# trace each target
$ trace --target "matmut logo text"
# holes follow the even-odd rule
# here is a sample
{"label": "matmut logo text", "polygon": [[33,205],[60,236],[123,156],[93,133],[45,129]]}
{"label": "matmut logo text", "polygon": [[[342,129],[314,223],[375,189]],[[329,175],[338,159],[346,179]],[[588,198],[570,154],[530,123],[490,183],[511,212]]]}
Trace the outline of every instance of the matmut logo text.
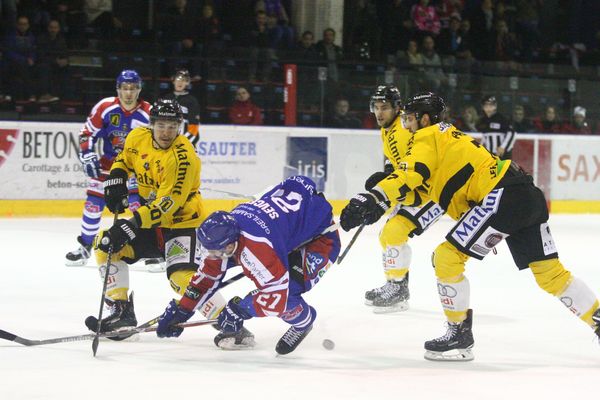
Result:
{"label": "matmut logo text", "polygon": [[0,167],[7,160],[14,147],[17,142],[19,132],[15,129],[0,129]]}

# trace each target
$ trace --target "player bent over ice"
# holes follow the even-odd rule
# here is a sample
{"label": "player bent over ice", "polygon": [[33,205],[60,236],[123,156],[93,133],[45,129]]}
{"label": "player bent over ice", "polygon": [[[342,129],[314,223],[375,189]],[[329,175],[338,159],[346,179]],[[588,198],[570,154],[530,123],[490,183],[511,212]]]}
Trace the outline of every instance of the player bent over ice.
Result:
{"label": "player bent over ice", "polygon": [[404,106],[403,123],[413,134],[408,150],[393,173],[373,187],[371,191],[354,196],[342,212],[340,220],[343,229],[348,230],[360,225],[366,218],[372,223],[378,220],[392,203],[402,203],[410,192],[423,185],[429,188],[429,194],[457,223],[446,236],[446,241],[436,248],[432,257],[441,303],[448,322],[446,335],[425,342],[425,358],[432,360],[450,360],[467,361],[473,359],[472,311],[469,307],[470,285],[464,273],[466,261],[471,257],[481,260],[500,242],[505,238],[518,269],[530,269],[537,283],[542,289],[558,298],[572,312],[591,327],[600,339],[600,310],[597,298],[584,282],[571,274],[561,263],[548,224],[548,210],[543,192],[533,184],[533,179],[509,160],[502,160],[493,155],[477,142],[451,125],[442,121],[445,105],[440,97],[431,92],[413,96]]}
{"label": "player bent over ice", "polygon": [[[107,254],[111,245],[113,251],[106,294],[106,299],[112,313],[101,321],[101,333],[131,327],[137,325],[132,296],[128,297],[129,281],[128,265],[142,258],[152,258],[165,257],[167,269],[167,276],[173,289],[181,295],[198,267],[195,258],[197,249],[195,228],[205,219],[204,211],[199,193],[201,162],[189,140],[179,133],[183,119],[180,107],[176,101],[160,99],[154,103],[150,113],[150,128],[142,127],[132,130],[127,137],[123,150],[114,161],[108,178],[104,184],[106,205],[112,213],[122,213],[127,203],[127,181],[129,176],[136,175],[139,186],[139,192],[144,204],[135,211],[132,219],[118,219],[114,226],[98,235],[94,243],[95,252],[103,280],[106,269]],[[203,309],[207,317],[213,318],[226,303],[222,296],[218,295],[211,299]],[[98,325],[97,318],[91,316],[85,321],[88,328],[95,332]]]}
{"label": "player bent over ice", "polygon": [[256,317],[277,316],[291,326],[278,342],[275,349],[278,354],[287,354],[294,351],[311,330],[317,315],[316,310],[301,297],[316,285],[333,262],[337,259],[341,247],[338,231],[323,233],[333,225],[332,208],[322,194],[317,192],[314,182],[304,176],[293,176],[266,192],[260,199],[239,205],[230,213],[219,211],[209,216],[197,230],[197,238],[208,251],[208,255],[193,278],[180,302],[171,301],[159,321],[157,333],[159,337],[179,336],[184,329],[172,325],[186,321],[193,315],[195,309],[211,297],[218,288],[228,268],[241,265],[245,275],[253,281],[257,288],[243,298],[233,297],[218,317],[219,334],[215,338],[215,344],[222,349],[240,349],[252,346],[239,338],[244,329],[244,321]]}

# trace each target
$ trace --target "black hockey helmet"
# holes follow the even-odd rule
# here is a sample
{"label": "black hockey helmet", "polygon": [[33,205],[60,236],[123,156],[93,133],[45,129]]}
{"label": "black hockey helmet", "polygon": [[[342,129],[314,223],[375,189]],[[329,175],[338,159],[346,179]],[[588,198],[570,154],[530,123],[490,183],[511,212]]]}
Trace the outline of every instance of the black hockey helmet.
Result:
{"label": "black hockey helmet", "polygon": [[433,124],[443,121],[443,115],[446,109],[444,100],[439,96],[431,92],[424,92],[415,95],[406,102],[403,108],[403,112],[406,114],[414,114],[419,121],[424,114],[428,114],[431,122]]}
{"label": "black hockey helmet", "polygon": [[180,69],[176,70],[172,77],[172,80],[183,79],[189,81],[191,80],[191,77],[189,71],[186,69]]}
{"label": "black hockey helmet", "polygon": [[392,85],[381,85],[377,87],[375,92],[370,99],[370,111],[374,113],[374,106],[375,102],[387,102],[391,104],[393,108],[401,106],[401,98],[400,93],[397,87]]}
{"label": "black hockey helmet", "polygon": [[181,108],[179,104],[176,100],[172,99],[165,99],[161,98],[155,101],[150,111],[150,119],[153,124],[157,120],[171,120],[176,121],[180,123],[183,121],[183,113]]}
{"label": "black hockey helmet", "polygon": [[487,95],[482,98],[481,103],[482,106],[487,103],[489,103],[493,105],[497,105],[497,100],[495,96],[493,95]]}

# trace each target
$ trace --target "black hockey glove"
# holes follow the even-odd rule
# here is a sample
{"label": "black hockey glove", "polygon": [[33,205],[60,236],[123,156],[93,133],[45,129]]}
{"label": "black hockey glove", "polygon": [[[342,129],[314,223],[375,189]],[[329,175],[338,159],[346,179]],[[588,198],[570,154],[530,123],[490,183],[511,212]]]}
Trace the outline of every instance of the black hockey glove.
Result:
{"label": "black hockey glove", "polygon": [[389,201],[385,200],[381,194],[375,191],[365,193],[361,193],[354,196],[346,207],[342,211],[340,219],[341,226],[346,232],[362,224],[363,222],[368,225],[372,224],[378,221],[385,212],[390,206]]}
{"label": "black hockey glove", "polygon": [[365,182],[365,190],[370,191],[381,181],[389,176],[394,170],[393,164],[386,164],[383,171],[378,171],[372,174]]}
{"label": "black hockey glove", "polygon": [[98,178],[100,175],[100,167],[98,155],[94,152],[89,150],[83,152],[79,154],[79,159],[82,164],[84,172],[88,177],[93,178]]}
{"label": "black hockey glove", "polygon": [[236,296],[230,300],[218,316],[218,325],[221,332],[228,333],[233,333],[238,332],[242,329],[244,321],[245,320],[252,318],[252,316],[238,305],[242,299]]}
{"label": "black hockey glove", "polygon": [[104,183],[104,195],[106,206],[112,213],[117,214],[123,213],[128,206],[128,189],[126,184],[128,177],[126,172],[120,169],[116,169],[111,171],[110,175]]}
{"label": "black hockey glove", "polygon": [[111,244],[113,252],[118,252],[127,244],[133,241],[137,236],[137,226],[132,221],[124,219],[118,219],[116,223],[109,229],[103,232],[101,237],[98,241],[97,248],[105,252],[109,251]]}
{"label": "black hockey glove", "polygon": [[174,337],[179,337],[184,329],[175,325],[185,322],[193,316],[194,310],[189,311],[184,309],[173,299],[166,308],[164,313],[159,317],[157,330],[156,333],[159,338]]}

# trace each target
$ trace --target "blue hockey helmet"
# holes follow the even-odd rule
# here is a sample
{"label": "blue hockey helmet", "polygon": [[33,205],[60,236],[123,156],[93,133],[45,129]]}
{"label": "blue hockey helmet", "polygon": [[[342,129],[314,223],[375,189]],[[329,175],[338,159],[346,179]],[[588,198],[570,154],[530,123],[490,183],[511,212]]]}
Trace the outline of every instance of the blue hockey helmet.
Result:
{"label": "blue hockey helmet", "polygon": [[237,221],[228,212],[220,211],[216,211],[209,216],[200,226],[197,230],[197,238],[204,248],[208,250],[222,250],[229,244],[238,240],[240,233],[240,229]]}
{"label": "blue hockey helmet", "polygon": [[118,76],[116,80],[116,86],[118,90],[122,84],[125,83],[129,83],[136,84],[141,88],[142,84],[142,80],[138,73],[134,70],[123,70]]}

